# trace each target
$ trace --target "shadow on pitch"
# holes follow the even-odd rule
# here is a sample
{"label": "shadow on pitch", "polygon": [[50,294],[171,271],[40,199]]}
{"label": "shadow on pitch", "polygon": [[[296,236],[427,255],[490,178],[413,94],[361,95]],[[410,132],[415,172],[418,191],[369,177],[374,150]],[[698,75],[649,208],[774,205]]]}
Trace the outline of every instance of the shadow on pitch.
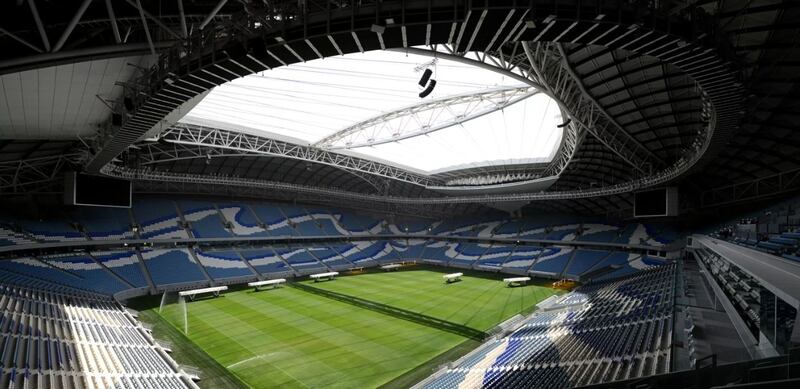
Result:
{"label": "shadow on pitch", "polygon": [[320,289],[307,285],[299,283],[290,283],[289,286],[314,294],[331,299],[349,304],[361,308],[388,315],[397,318],[455,334],[476,340],[481,341],[487,337],[486,333],[463,325],[436,318],[426,315],[359,298],[330,291]]}

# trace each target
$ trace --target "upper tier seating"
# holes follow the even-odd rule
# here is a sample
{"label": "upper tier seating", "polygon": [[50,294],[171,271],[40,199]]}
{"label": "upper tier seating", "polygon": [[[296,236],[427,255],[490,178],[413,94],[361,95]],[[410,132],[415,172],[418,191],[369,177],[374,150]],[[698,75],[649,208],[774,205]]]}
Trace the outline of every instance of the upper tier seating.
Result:
{"label": "upper tier seating", "polygon": [[332,212],[333,216],[338,219],[338,224],[351,235],[359,236],[366,235],[375,235],[388,232],[384,228],[383,220],[366,216],[353,212],[337,210]]}
{"label": "upper tier seating", "polygon": [[299,234],[294,230],[289,223],[289,219],[282,213],[280,209],[275,206],[267,204],[255,204],[251,206],[256,216],[265,226],[269,235],[275,237],[297,236]]}
{"label": "upper tier seating", "polygon": [[636,273],[626,277],[588,284],[559,299],[552,310],[536,314],[510,335],[501,339],[491,340],[461,360],[458,365],[446,369],[444,373],[425,383],[425,388],[528,388],[533,387],[562,388],[628,379],[667,372],[670,367],[669,361],[672,336],[672,300],[674,285],[674,264]]}
{"label": "upper tier seating", "polygon": [[230,230],[234,236],[249,237],[268,237],[269,235],[265,229],[260,226],[260,222],[247,204],[222,203],[218,204],[219,210],[225,220],[231,226]]}
{"label": "upper tier seating", "polygon": [[78,207],[69,216],[81,225],[91,240],[97,240],[131,239],[135,238],[132,228],[132,223],[128,209],[118,208]]}
{"label": "upper tier seating", "polygon": [[137,224],[141,227],[139,231],[139,236],[144,239],[186,239],[189,237],[186,231],[180,224],[180,220],[174,202],[166,200],[136,200],[133,204],[132,213]]}
{"label": "upper tier seating", "polygon": [[[113,208],[78,208],[65,217],[55,217],[42,222],[31,220],[0,219],[0,245],[22,244],[40,241],[75,241],[121,239],[188,239],[190,233],[195,238],[264,237],[316,236],[367,236],[380,234],[397,235],[475,236],[489,238],[605,242],[625,243],[658,247],[677,239],[677,234],[665,225],[632,224],[619,226],[588,219],[562,216],[542,215],[520,219],[486,218],[468,218],[440,221],[405,221],[389,224],[381,219],[346,210],[283,204],[252,204],[225,202],[181,200],[177,202],[155,198],[143,198],[135,200],[132,210]],[[776,236],[767,245],[787,245],[788,237]],[[135,226],[141,227],[134,233]]]}
{"label": "upper tier seating", "polygon": [[0,246],[20,245],[27,244],[34,244],[38,242],[31,236],[25,233],[21,232],[15,232],[9,225],[0,225]]}
{"label": "upper tier seating", "polygon": [[189,224],[192,234],[196,238],[222,238],[231,236],[230,232],[225,228],[224,221],[219,213],[213,203],[192,201],[179,201],[178,204],[183,214],[183,219]]}
{"label": "upper tier seating", "polygon": [[82,233],[77,231],[64,219],[32,220],[23,219],[18,221],[18,225],[36,239],[45,242],[78,241],[85,241],[86,237]]}
{"label": "upper tier seating", "polygon": [[252,277],[256,275],[250,269],[242,260],[237,252],[229,250],[203,251],[197,250],[195,253],[198,260],[213,279]]}
{"label": "upper tier seating", "polygon": [[461,219],[459,220],[446,220],[437,225],[431,232],[433,235],[446,236],[490,236],[493,230],[503,222],[500,220]]}
{"label": "upper tier seating", "polygon": [[282,204],[279,208],[284,215],[288,218],[297,235],[302,236],[324,236],[326,235],[319,224],[316,221],[304,208]]}
{"label": "upper tier seating", "polygon": [[318,228],[322,231],[323,235],[330,236],[343,236],[350,235],[348,231],[343,228],[337,221],[335,216],[330,213],[328,209],[312,208],[306,208],[308,215],[312,217]]}
{"label": "upper tier seating", "polygon": [[436,222],[424,221],[403,221],[405,222],[394,224],[389,224],[388,227],[390,233],[395,234],[424,235],[430,235],[432,232],[441,222],[437,221]]}

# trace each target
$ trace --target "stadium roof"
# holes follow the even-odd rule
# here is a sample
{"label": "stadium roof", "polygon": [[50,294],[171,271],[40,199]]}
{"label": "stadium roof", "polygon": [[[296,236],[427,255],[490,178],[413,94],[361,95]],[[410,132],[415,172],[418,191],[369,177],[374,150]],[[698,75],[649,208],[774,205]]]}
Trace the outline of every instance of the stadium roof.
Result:
{"label": "stadium roof", "polygon": [[[174,2],[145,1],[85,2],[8,2],[0,4],[0,85],[0,136],[5,156],[0,173],[0,193],[57,192],[63,170],[126,168],[140,191],[231,194],[230,185],[197,184],[194,177],[238,177],[254,196],[296,196],[263,185],[290,184],[305,188],[312,186],[383,197],[377,203],[391,212],[401,207],[396,199],[445,197],[427,185],[501,184],[536,179],[542,172],[558,173],[553,186],[526,206],[584,213],[607,213],[630,208],[637,180],[667,175],[658,185],[679,185],[692,206],[735,202],[796,190],[800,182],[800,143],[791,126],[799,118],[797,81],[800,2],[770,0],[732,1],[550,1],[476,3],[461,0],[329,2],[185,2],[183,10]],[[396,163],[422,162],[417,157],[391,161],[391,153],[369,154],[365,150],[391,149],[392,143],[355,150],[336,148],[335,141],[348,139],[342,131],[323,147],[292,147],[272,141],[281,136],[238,138],[214,131],[199,131],[182,138],[169,133],[174,127],[172,122],[215,86],[259,72],[296,72],[319,58],[328,66],[351,56],[358,58],[386,49],[413,52],[422,47],[432,51],[445,46],[460,65],[469,60],[516,74],[509,80],[538,82],[566,104],[560,111],[576,127],[562,133],[561,151],[569,140],[574,152],[556,154],[557,168],[548,170],[517,155],[504,160],[482,155],[464,166],[453,160],[401,170]],[[467,213],[502,196],[438,207],[444,212]],[[415,74],[408,86],[416,102]],[[444,89],[438,88],[425,101],[434,101]],[[446,77],[441,61],[434,78]],[[310,145],[321,138],[292,139]],[[442,166],[454,167],[444,173],[435,169]],[[389,110],[405,107],[400,101]]]}
{"label": "stadium roof", "polygon": [[[360,133],[334,142],[328,147],[354,155],[387,162],[428,174],[454,169],[546,162],[551,161],[561,141],[560,110],[550,97],[505,74],[449,60],[395,51],[374,51],[316,60],[268,70],[231,81],[215,88],[183,118],[180,122],[253,133],[306,145],[317,145],[325,139],[358,123],[380,117],[376,123],[359,129]],[[418,83],[424,69],[431,69],[437,84],[430,95],[422,99],[418,95],[422,89]],[[413,109],[421,104],[446,100],[442,105],[386,118],[381,116]],[[499,90],[507,92],[499,96],[487,97],[485,93]],[[466,99],[476,94],[482,94],[476,99]],[[408,137],[396,139],[406,132]]]}

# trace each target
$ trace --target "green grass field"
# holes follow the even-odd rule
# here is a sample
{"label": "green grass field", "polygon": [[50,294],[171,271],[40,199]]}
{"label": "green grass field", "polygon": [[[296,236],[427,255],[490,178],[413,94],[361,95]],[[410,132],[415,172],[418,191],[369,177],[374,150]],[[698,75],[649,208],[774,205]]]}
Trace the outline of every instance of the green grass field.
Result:
{"label": "green grass field", "polygon": [[[315,283],[307,281],[273,290],[255,292],[249,289],[230,292],[221,297],[188,303],[188,339],[215,360],[214,369],[225,368],[250,387],[362,388],[388,386],[406,386],[430,374],[434,367],[462,355],[479,344],[474,335],[490,329],[515,314],[532,310],[535,304],[558,291],[537,285],[507,289],[498,279],[467,275],[462,282],[444,285],[439,271],[419,269],[388,273],[372,273],[342,277],[330,282]],[[181,315],[164,313],[163,317],[171,322],[175,329],[184,329]],[[208,387],[223,386],[224,381],[216,378],[200,384]],[[173,334],[172,343],[181,336]]]}

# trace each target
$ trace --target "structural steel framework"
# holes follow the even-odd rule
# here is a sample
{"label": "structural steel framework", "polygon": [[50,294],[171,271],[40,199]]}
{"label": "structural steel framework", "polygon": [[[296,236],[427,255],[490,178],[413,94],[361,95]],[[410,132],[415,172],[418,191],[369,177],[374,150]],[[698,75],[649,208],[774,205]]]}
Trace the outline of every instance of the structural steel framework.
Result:
{"label": "structural steel framework", "polygon": [[478,92],[448,96],[406,107],[361,121],[330,135],[315,143],[312,146],[329,150],[352,149],[383,144],[428,134],[454,126],[499,111],[539,93],[536,87],[500,87]]}
{"label": "structural steel framework", "polygon": [[60,179],[60,174],[64,166],[69,165],[73,165],[78,166],[85,157],[85,153],[81,152],[70,152],[72,153],[61,154],[42,157],[0,162],[0,192],[14,192],[21,191],[28,187],[50,182]]}
{"label": "structural steel framework", "polygon": [[[402,181],[422,186],[436,185],[437,181],[425,175],[415,173],[389,165],[362,158],[354,157],[317,148],[289,143],[260,136],[182,123],[174,126],[161,133],[157,141],[180,145],[208,147],[242,153],[246,155],[266,155],[290,158],[333,166],[357,172],[366,173]],[[137,145],[145,148],[141,154],[145,159],[144,163],[149,164],[166,161],[171,158],[185,158],[184,155],[167,156],[154,154],[152,149],[147,148],[148,142],[142,142]],[[198,157],[204,157],[203,151],[198,151]]]}
{"label": "structural steel framework", "polygon": [[[684,18],[665,11],[649,1],[647,6],[625,2],[555,2],[544,0],[498,5],[476,2],[437,0],[426,2],[378,1],[346,2],[307,2],[281,1],[243,6],[222,0],[212,8],[187,3],[196,12],[184,13],[183,2],[165,5],[165,13],[152,14],[155,2],[131,0],[120,6],[106,4],[107,16],[98,21],[93,2],[83,0],[53,24],[52,19],[69,8],[55,9],[42,20],[38,11],[60,4],[28,0],[36,28],[9,27],[12,20],[5,19],[2,33],[29,52],[29,57],[1,61],[3,72],[101,55],[148,52],[158,57],[155,65],[140,78],[125,85],[126,103],[114,102],[115,113],[123,118],[121,126],[112,123],[98,134],[84,165],[89,172],[107,172],[119,175],[138,171],[117,166],[117,157],[184,103],[215,86],[247,74],[312,59],[353,52],[382,49],[415,50],[456,57],[510,71],[529,84],[539,85],[560,103],[566,122],[561,151],[542,175],[557,176],[563,172],[585,136],[592,136],[640,174],[634,181],[593,190],[553,192],[553,198],[580,198],[588,193],[598,195],[667,182],[689,171],[712,145],[721,145],[739,126],[743,104],[742,84],[737,81],[738,71],[732,67],[728,42],[701,19]],[[564,44],[593,45],[653,57],[688,74],[695,81],[702,98],[705,129],[675,163],[668,167],[621,127],[586,90],[565,53]],[[369,174],[423,185],[440,184],[431,178],[386,165],[310,148],[291,150],[292,145],[270,146],[241,134],[216,132],[212,137],[184,136],[194,141],[183,145],[228,147],[239,152],[289,156],[343,167],[359,174]],[[5,174],[3,185],[20,185],[24,169],[45,178],[44,170],[29,164],[18,164],[16,175]],[[97,41],[77,39],[82,27],[97,25]],[[169,173],[153,173],[148,179],[164,180]],[[483,177],[486,183],[499,177]],[[413,48],[425,45],[432,50]]]}

